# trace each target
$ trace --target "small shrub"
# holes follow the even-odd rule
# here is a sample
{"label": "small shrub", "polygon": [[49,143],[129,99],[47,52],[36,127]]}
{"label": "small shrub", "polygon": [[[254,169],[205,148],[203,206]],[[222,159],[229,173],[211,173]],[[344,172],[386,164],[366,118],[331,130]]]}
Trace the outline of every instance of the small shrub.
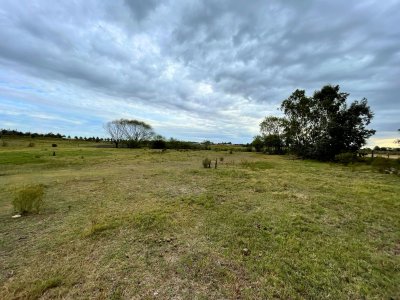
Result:
{"label": "small shrub", "polygon": [[159,139],[157,140],[151,141],[150,146],[151,149],[161,149],[163,150],[167,148],[167,143],[163,140]]}
{"label": "small shrub", "polygon": [[52,147],[57,147],[57,144],[52,144]]}
{"label": "small shrub", "polygon": [[229,150],[229,154],[233,154],[233,151],[231,150]]}
{"label": "small shrub", "polygon": [[352,153],[348,152],[346,153],[341,153],[335,156],[335,161],[336,161],[342,164],[347,165],[356,161],[356,157],[355,153]]}
{"label": "small shrub", "polygon": [[220,157],[219,159],[221,163],[222,162],[224,161],[224,157]]}
{"label": "small shrub", "polygon": [[31,142],[28,144],[28,147],[34,147],[35,145],[35,143]]}
{"label": "small shrub", "polygon": [[2,140],[2,147],[7,147],[8,145],[8,143],[4,140]]}
{"label": "small shrub", "polygon": [[44,186],[40,184],[41,185],[30,185],[16,191],[14,198],[12,203],[14,208],[14,211],[20,214],[25,214],[34,212],[39,213],[43,203],[44,190]]}
{"label": "small shrub", "polygon": [[209,158],[205,158],[202,162],[204,168],[211,168],[211,160]]}

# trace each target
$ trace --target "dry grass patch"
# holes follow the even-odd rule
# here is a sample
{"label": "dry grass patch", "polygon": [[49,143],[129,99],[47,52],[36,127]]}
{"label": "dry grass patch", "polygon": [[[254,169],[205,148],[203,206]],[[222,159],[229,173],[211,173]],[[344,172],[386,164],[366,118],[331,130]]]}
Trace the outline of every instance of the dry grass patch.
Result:
{"label": "dry grass patch", "polygon": [[[129,299],[233,299],[386,298],[398,298],[400,282],[398,277],[400,228],[399,203],[400,183],[398,177],[334,165],[242,152],[227,154],[216,170],[202,168],[201,161],[208,156],[213,162],[221,156],[221,152],[207,151],[168,151],[160,155],[141,149],[94,149],[58,143],[56,158],[44,155],[45,149],[40,141],[32,148],[27,148],[26,141],[0,149],[4,153],[0,183],[0,299],[68,298]],[[41,184],[46,186],[45,205],[40,213],[17,219],[11,219],[13,187]],[[35,154],[43,155],[33,162]]]}

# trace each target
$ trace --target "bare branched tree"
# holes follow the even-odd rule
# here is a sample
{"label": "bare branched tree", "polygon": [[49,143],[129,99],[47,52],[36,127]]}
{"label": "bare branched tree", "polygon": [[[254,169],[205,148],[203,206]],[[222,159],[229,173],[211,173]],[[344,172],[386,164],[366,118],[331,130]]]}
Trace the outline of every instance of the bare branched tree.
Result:
{"label": "bare branched tree", "polygon": [[116,120],[106,123],[104,127],[108,133],[111,137],[112,141],[116,144],[117,149],[118,145],[121,141],[126,141],[128,147],[137,147],[143,141],[151,139],[154,135],[154,133],[151,126],[144,122],[136,120],[120,119],[121,120]]}
{"label": "bare branched tree", "polygon": [[136,147],[143,141],[148,140],[155,135],[154,134],[154,133],[151,126],[142,121],[134,120],[121,119],[120,121],[119,119],[124,136],[127,141],[129,147]]}
{"label": "bare branched tree", "polygon": [[124,132],[123,132],[121,124],[119,120],[115,120],[110,122],[109,122],[104,125],[104,128],[106,131],[110,136],[113,143],[115,143],[117,149],[119,144],[124,138]]}

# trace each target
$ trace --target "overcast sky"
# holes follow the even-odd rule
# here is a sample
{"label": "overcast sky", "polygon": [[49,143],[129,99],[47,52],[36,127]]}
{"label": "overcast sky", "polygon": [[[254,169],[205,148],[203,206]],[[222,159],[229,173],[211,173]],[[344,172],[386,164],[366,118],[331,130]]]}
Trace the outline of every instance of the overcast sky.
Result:
{"label": "overcast sky", "polygon": [[126,118],[142,120],[152,125],[156,132],[168,137],[200,141],[207,139],[215,141],[249,142],[258,132],[260,121],[267,115],[280,115],[279,106],[296,88],[305,89],[309,95],[326,84],[340,85],[342,91],[350,93],[349,101],[366,97],[376,116],[370,126],[378,131],[368,144],[391,145],[400,127],[400,1],[358,1],[342,0],[330,1],[284,0],[280,1],[236,0],[193,1],[187,0],[158,1],[154,0],[73,1],[35,0],[17,1],[0,0],[0,127],[37,132],[58,132],[73,136],[105,136],[102,124],[113,119]]}

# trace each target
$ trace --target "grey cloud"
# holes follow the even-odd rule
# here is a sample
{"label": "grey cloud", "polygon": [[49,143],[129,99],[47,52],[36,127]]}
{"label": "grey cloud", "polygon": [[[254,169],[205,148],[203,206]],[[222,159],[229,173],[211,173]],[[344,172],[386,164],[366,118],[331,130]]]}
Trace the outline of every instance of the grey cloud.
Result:
{"label": "grey cloud", "polygon": [[140,21],[146,18],[152,11],[156,9],[156,7],[163,1],[157,0],[125,0],[125,4],[129,7],[134,17],[139,21]]}
{"label": "grey cloud", "polygon": [[[97,92],[120,99],[121,103],[137,102],[142,104],[186,113],[204,120],[220,119],[221,124],[232,122],[231,116],[225,116],[224,112],[244,103],[256,104],[259,110],[245,113],[251,118],[262,118],[261,107],[275,107],[296,88],[305,88],[309,93],[327,83],[337,84],[357,98],[367,97],[374,110],[391,108],[398,112],[400,108],[397,98],[398,88],[400,53],[398,44],[400,33],[397,24],[400,14],[400,5],[398,1],[373,2],[345,1],[254,1],[244,2],[240,0],[202,1],[148,1],[118,0],[111,3],[94,1],[75,2],[65,1],[56,5],[51,1],[44,0],[25,4],[15,1],[3,1],[0,6],[0,63],[2,67],[21,74]],[[387,129],[380,120],[375,119],[376,128]],[[393,124],[399,123],[395,116],[386,114]],[[202,84],[212,88],[209,92],[202,91]],[[384,118],[385,114],[376,114]]]}

